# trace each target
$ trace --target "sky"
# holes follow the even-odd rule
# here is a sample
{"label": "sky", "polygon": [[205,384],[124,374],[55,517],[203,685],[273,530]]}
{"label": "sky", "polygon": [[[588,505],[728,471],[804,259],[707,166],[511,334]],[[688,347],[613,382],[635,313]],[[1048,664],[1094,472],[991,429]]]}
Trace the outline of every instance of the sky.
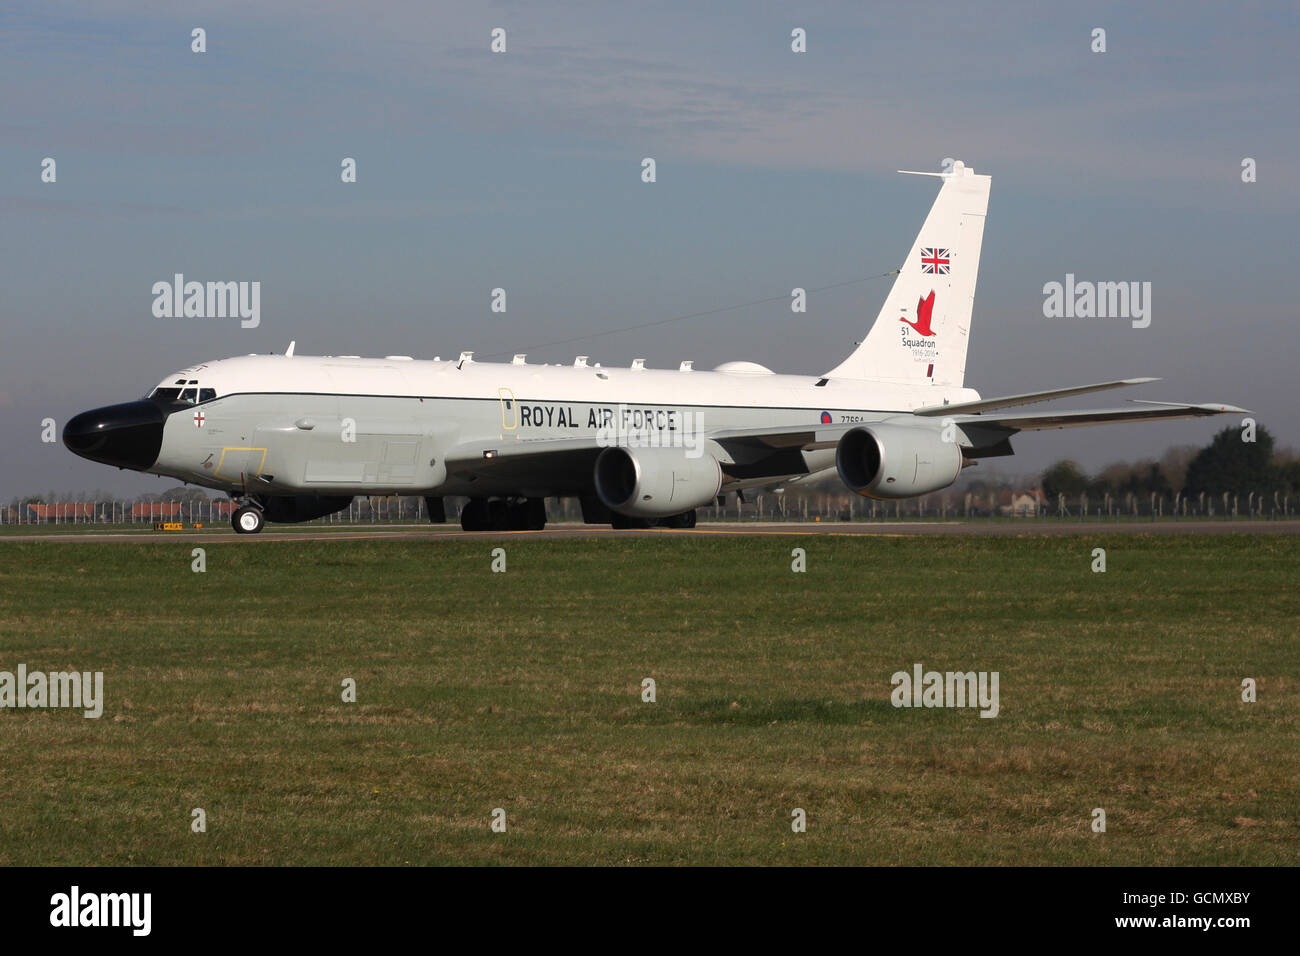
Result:
{"label": "sky", "polygon": [[[555,363],[583,353],[604,364],[755,361],[781,372],[817,375],[839,363],[871,325],[889,288],[878,276],[900,265],[935,195],[935,180],[895,174],[958,159],[993,178],[965,381],[987,397],[1149,374],[1163,379],[1131,397],[1243,405],[1286,446],[1300,447],[1294,366],[1300,347],[1293,279],[1300,180],[1286,164],[1300,153],[1298,15],[1294,4],[1169,4],[555,3],[151,2],[10,2],[0,13],[0,499],[45,492],[158,492],[174,481],[107,469],[42,440],[42,421],[141,396],[172,370],[206,360],[297,345],[297,354],[501,355]],[[992,469],[1028,475],[1065,456],[1094,472],[1114,461],[1158,457],[1168,446],[1205,444],[1227,418],[1024,434]],[[198,281],[260,281],[261,321],[155,318],[152,287],[177,273]],[[1070,275],[1086,280],[1151,282],[1152,320],[1045,318],[1043,285]],[[825,286],[797,316],[785,300],[731,307]],[[1120,405],[1129,392],[1071,400],[1059,408]],[[703,311],[713,313],[638,331],[596,334]],[[657,182],[642,183],[642,158],[655,158]],[[343,158],[356,159],[356,183],[341,182]],[[496,287],[507,289],[507,312],[490,311]],[[506,52],[490,51],[493,29],[505,30]],[[806,52],[791,51],[793,29],[806,30]],[[206,31],[206,52],[191,51],[193,29]],[[56,182],[41,181],[45,158],[55,159]],[[1250,158],[1257,181],[1242,182],[1242,161]]]}

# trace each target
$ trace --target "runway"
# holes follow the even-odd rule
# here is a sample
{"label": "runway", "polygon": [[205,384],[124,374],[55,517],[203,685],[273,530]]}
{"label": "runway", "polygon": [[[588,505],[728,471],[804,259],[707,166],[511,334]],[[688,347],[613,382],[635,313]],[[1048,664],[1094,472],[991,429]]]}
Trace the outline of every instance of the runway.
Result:
{"label": "runway", "polygon": [[51,529],[41,534],[0,534],[0,542],[42,542],[57,543],[179,541],[198,543],[234,542],[250,545],[270,541],[372,540],[488,540],[576,538],[629,538],[649,536],[772,536],[792,538],[814,536],[881,537],[1090,535],[1247,534],[1271,535],[1300,533],[1300,519],[1203,521],[1166,519],[1161,521],[1069,520],[971,521],[834,522],[802,522],[798,523],[738,522],[703,523],[692,529],[615,530],[605,526],[554,524],[542,531],[464,532],[456,524],[438,525],[314,526],[271,530],[273,526],[256,535],[238,535],[228,528],[218,531],[192,529],[164,532],[125,529],[94,532],[67,532]]}

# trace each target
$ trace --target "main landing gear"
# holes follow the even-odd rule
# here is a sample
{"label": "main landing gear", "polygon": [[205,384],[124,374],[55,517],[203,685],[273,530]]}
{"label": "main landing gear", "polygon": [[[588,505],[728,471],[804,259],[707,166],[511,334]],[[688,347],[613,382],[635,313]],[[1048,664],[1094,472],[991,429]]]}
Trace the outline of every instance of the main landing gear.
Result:
{"label": "main landing gear", "polygon": [[461,509],[461,524],[464,531],[502,531],[543,530],[546,523],[545,498],[512,499],[496,498],[473,498]]}
{"label": "main landing gear", "polygon": [[262,512],[259,508],[249,505],[244,505],[234,511],[232,515],[232,524],[235,532],[239,534],[257,534],[263,529],[264,519]]}

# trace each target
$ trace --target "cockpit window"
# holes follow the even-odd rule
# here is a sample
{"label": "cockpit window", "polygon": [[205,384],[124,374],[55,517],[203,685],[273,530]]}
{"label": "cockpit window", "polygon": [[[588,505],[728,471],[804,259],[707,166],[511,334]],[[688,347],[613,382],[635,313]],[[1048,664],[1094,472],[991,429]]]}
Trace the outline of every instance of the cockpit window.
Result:
{"label": "cockpit window", "polygon": [[177,384],[185,387],[173,387],[169,386],[156,388],[149,397],[157,401],[193,404],[211,401],[216,398],[216,390],[212,388],[203,388],[197,387],[197,382],[187,383],[183,380],[178,380]]}

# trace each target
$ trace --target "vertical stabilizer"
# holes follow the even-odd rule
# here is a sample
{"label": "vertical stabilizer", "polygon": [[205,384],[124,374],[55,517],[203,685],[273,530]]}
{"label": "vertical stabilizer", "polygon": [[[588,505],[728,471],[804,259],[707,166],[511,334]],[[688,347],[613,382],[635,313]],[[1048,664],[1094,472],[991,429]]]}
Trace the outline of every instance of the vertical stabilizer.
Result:
{"label": "vertical stabilizer", "polygon": [[933,206],[907,256],[880,313],[860,347],[825,377],[962,387],[991,176],[977,174],[957,160],[949,173],[918,173],[935,176],[943,181]]}

